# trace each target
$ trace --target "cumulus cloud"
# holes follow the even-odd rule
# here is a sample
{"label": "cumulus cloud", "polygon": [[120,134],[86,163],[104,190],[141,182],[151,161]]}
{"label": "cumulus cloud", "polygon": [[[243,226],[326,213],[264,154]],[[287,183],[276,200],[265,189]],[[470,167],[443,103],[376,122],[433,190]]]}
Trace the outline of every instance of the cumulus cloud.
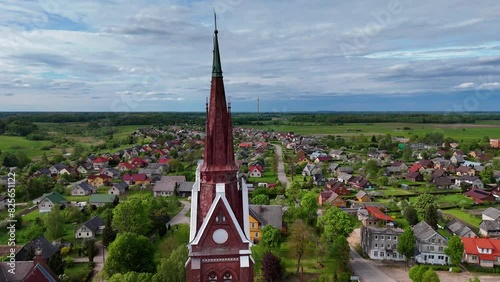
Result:
{"label": "cumulus cloud", "polygon": [[475,83],[471,82],[467,82],[465,83],[461,83],[461,84],[456,86],[455,88],[466,89],[475,87]]}

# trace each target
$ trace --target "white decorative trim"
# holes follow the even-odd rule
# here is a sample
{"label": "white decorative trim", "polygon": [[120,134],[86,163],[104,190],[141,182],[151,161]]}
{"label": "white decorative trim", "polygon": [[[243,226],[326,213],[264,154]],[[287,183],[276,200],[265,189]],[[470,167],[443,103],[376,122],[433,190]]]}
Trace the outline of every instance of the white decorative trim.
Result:
{"label": "white decorative trim", "polygon": [[190,235],[189,240],[192,241],[196,237],[197,229],[197,221],[198,201],[199,197],[198,196],[198,192],[200,191],[201,181],[201,175],[200,171],[201,167],[201,163],[199,163],[196,170],[196,174],[195,183],[193,184],[192,191],[191,200],[190,231]]}
{"label": "white decorative trim", "polygon": [[250,234],[249,211],[248,188],[244,179],[242,179],[241,182],[241,189],[243,205],[243,222],[245,234],[247,239],[250,241],[249,239],[251,238]]}
{"label": "white decorative trim", "polygon": [[249,258],[249,256],[244,255],[246,256],[241,256],[240,259],[240,268],[246,268],[250,267]]}
{"label": "white decorative trim", "polygon": [[225,183],[216,183],[216,191],[217,195],[219,193],[225,194]]}
{"label": "white decorative trim", "polygon": [[219,201],[222,201],[226,208],[233,222],[233,224],[236,228],[241,239],[243,243],[251,243],[246,237],[243,232],[235,216],[233,211],[226,198],[224,194],[217,194],[212,204],[206,217],[205,217],[202,225],[194,240],[189,244],[194,245],[198,244],[208,225],[208,224],[212,217],[215,209]]}

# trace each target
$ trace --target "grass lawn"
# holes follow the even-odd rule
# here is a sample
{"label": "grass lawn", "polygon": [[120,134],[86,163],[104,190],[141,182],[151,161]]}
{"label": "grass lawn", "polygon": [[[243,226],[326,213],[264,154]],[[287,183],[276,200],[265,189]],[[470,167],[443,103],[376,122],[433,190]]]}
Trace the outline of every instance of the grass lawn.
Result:
{"label": "grass lawn", "polygon": [[277,175],[270,171],[265,170],[263,176],[259,178],[257,177],[249,177],[249,182],[260,183],[260,182],[267,183],[276,183],[277,179]]}
{"label": "grass lawn", "polygon": [[44,213],[40,214],[38,209],[37,209],[30,213],[29,213],[22,217],[23,221],[33,221],[38,217],[42,218],[42,219],[47,216],[47,213]]}
{"label": "grass lawn", "polygon": [[168,258],[173,250],[180,246],[184,246],[185,247],[189,240],[189,225],[185,224],[181,224],[172,227],[162,239],[155,241],[155,250],[156,250],[154,259],[156,264],[158,264],[162,258]]}
{"label": "grass lawn", "polygon": [[148,190],[140,189],[142,190],[130,190],[124,194],[120,195],[120,200],[125,200],[131,197],[137,197],[145,199],[146,198],[153,197],[154,195],[152,191]]}
{"label": "grass lawn", "polygon": [[410,191],[404,189],[398,188],[394,188],[390,187],[392,188],[382,189],[376,189],[375,191],[382,193],[382,195],[388,196],[392,196],[409,195],[414,195],[414,193]]}
{"label": "grass lawn", "polygon": [[468,224],[474,227],[478,228],[480,223],[482,222],[481,217],[478,217],[471,214],[465,211],[464,211],[457,209],[450,209],[448,210],[443,210],[443,213],[449,215],[453,216],[467,224]]}
{"label": "grass lawn", "polygon": [[[423,136],[427,133],[434,132],[441,132],[447,137],[455,138],[459,140],[466,139],[477,139],[483,136],[495,136],[500,128],[500,123],[497,121],[486,124],[426,124],[404,123],[379,123],[369,124],[363,123],[336,125],[329,126],[303,123],[304,124],[276,125],[264,125],[258,126],[254,125],[244,126],[254,128],[268,130],[272,129],[279,132],[293,132],[297,134],[303,134],[307,135],[318,134],[331,134],[348,136],[364,134],[365,136],[378,135],[389,133],[393,135],[408,137],[411,135],[415,135]],[[402,130],[403,127],[409,127],[411,130]]]}
{"label": "grass lawn", "polygon": [[440,206],[448,204],[452,204],[462,206],[468,206],[473,205],[474,201],[462,194],[450,194],[452,195],[437,196],[436,199],[438,206]]}
{"label": "grass lawn", "polygon": [[92,272],[92,268],[88,268],[88,263],[76,263],[72,265],[72,266],[65,269],[64,272],[69,278],[68,282],[69,281],[86,281],[86,279]]}
{"label": "grass lawn", "polygon": [[16,136],[6,136],[0,135],[0,149],[4,152],[10,152],[15,153],[19,151],[25,153],[28,157],[32,158],[37,156],[41,156],[45,151],[48,155],[55,154],[55,149],[48,150],[46,151],[40,149],[44,146],[49,146],[54,143],[48,140],[40,141],[36,141],[28,140],[24,137]]}

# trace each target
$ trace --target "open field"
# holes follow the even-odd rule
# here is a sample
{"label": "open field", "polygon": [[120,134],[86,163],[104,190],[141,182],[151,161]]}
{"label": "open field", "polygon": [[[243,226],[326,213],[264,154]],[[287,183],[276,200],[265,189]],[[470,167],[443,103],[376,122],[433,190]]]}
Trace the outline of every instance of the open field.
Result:
{"label": "open field", "polygon": [[14,153],[20,151],[26,154],[30,158],[38,156],[42,156],[43,152],[47,152],[48,155],[52,153],[55,154],[54,149],[49,150],[45,151],[40,148],[45,146],[49,146],[53,143],[50,141],[35,141],[27,140],[26,138],[17,136],[6,136],[0,135],[0,149],[4,152],[12,152]]}
{"label": "open field", "polygon": [[[389,133],[394,136],[408,137],[412,135],[416,135],[423,136],[427,133],[434,132],[441,132],[447,137],[455,138],[459,140],[464,139],[478,139],[484,136],[489,136],[493,138],[500,135],[500,121],[488,121],[488,123],[474,124],[424,124],[402,123],[385,123],[363,124],[358,123],[328,126],[324,125],[306,124],[276,125],[242,126],[268,130],[272,130],[282,132],[293,132],[298,134],[313,135],[333,135],[350,136],[363,134],[369,136]],[[405,130],[402,128],[410,128]]]}
{"label": "open field", "polygon": [[448,210],[443,210],[443,213],[449,215],[453,216],[467,224],[471,225],[472,226],[479,226],[481,222],[481,217],[479,216],[475,216],[465,211],[464,211],[457,209],[452,209]]}

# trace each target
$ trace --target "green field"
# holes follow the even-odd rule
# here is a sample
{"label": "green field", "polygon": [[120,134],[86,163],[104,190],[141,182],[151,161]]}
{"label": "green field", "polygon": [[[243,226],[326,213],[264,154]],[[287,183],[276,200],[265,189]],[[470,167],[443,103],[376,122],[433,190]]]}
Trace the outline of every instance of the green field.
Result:
{"label": "green field", "polygon": [[[243,126],[266,130],[272,130],[280,132],[293,132],[297,134],[314,135],[333,135],[350,136],[363,134],[369,136],[389,133],[394,136],[408,137],[412,135],[416,135],[423,136],[427,133],[432,132],[441,132],[447,137],[451,137],[459,140],[464,139],[477,139],[485,136],[489,136],[493,138],[500,135],[500,121],[489,121],[479,124],[423,124],[401,123],[385,123],[363,124],[358,123],[328,126],[324,125],[308,124],[277,125]],[[404,130],[405,126],[411,130]]]}
{"label": "green field", "polygon": [[443,213],[449,215],[453,216],[467,224],[468,224],[477,228],[478,228],[480,223],[482,222],[481,217],[475,216],[465,211],[464,211],[457,209],[452,209],[448,210],[443,210]]}
{"label": "green field", "polygon": [[49,146],[53,143],[50,141],[35,141],[27,140],[26,138],[17,136],[6,136],[0,135],[0,150],[5,151],[12,152],[14,153],[20,151],[26,154],[30,158],[38,156],[41,156],[43,152],[47,152],[48,156],[51,152],[49,151],[44,151],[40,148],[44,146]]}

